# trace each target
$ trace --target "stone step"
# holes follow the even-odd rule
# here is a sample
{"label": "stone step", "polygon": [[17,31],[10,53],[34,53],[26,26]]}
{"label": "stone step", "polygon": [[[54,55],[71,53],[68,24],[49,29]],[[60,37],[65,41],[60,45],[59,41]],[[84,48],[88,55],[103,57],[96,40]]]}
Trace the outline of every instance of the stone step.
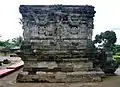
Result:
{"label": "stone step", "polygon": [[62,62],[88,62],[89,61],[88,58],[69,58],[65,57],[67,58],[40,58],[36,59],[40,62],[41,60],[42,62],[46,61],[50,60],[49,61]]}
{"label": "stone step", "polygon": [[41,71],[46,71],[47,72],[52,71],[53,72],[62,71],[66,72],[69,71],[73,72],[71,71],[82,71],[80,70],[84,71],[82,70],[88,70],[93,68],[93,63],[90,61],[84,62],[86,61],[81,62],[83,61],[79,62],[72,62],[74,61],[66,62],[60,62],[58,63],[54,61],[47,61],[49,62],[43,61],[24,61],[24,71],[27,71],[28,69],[29,72],[34,71],[32,72]]}
{"label": "stone step", "polygon": [[33,69],[32,67],[28,68],[24,68],[23,71],[28,71],[30,75],[31,74],[41,71],[44,72],[67,72],[80,71],[89,71],[93,69],[93,68],[87,66],[87,67],[78,68],[68,67],[64,67],[62,68],[56,67],[52,69],[47,68],[49,67],[37,68],[34,67]]}
{"label": "stone step", "polygon": [[60,83],[67,83],[82,82],[80,83],[87,82],[98,82],[102,81],[101,75],[102,77],[104,74],[103,72],[99,71],[85,72],[85,71],[83,72],[66,72],[68,73],[60,72],[53,73],[51,72],[46,72],[48,73],[44,72],[37,72],[37,74],[35,75],[29,75],[28,73],[24,72],[22,72],[18,75],[17,80],[19,82],[39,82],[44,83],[42,82],[51,83],[57,83],[55,82]]}

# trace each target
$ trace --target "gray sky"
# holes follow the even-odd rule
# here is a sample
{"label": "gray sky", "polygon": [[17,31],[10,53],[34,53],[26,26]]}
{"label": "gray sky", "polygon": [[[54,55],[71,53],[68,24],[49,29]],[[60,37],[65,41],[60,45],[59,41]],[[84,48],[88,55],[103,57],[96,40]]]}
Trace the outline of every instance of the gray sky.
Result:
{"label": "gray sky", "polygon": [[119,0],[0,0],[0,34],[4,40],[9,39],[16,37],[20,35],[22,35],[23,30],[22,29],[22,25],[19,24],[19,18],[21,18],[21,14],[19,12],[19,5],[24,4],[24,5],[36,4],[42,5],[43,4],[49,5],[50,4],[56,4],[77,5],[86,5],[86,4],[95,6],[96,13],[94,19],[94,24],[93,37],[101,32],[108,30],[114,30],[116,32],[117,36],[117,43],[119,43],[120,45],[120,21],[119,23],[120,17],[120,7]]}

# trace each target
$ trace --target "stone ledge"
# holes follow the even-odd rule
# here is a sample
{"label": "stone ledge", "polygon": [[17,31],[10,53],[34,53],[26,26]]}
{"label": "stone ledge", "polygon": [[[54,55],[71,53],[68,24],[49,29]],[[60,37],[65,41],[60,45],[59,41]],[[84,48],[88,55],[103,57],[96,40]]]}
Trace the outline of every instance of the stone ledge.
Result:
{"label": "stone ledge", "polygon": [[69,71],[69,73],[65,73],[61,72],[54,73],[48,72],[50,73],[43,72],[39,72],[35,75],[27,75],[23,73],[25,72],[19,73],[19,74],[17,78],[17,82],[37,82],[44,83],[42,82],[49,83],[57,83],[55,82],[60,83],[67,83],[65,82],[69,83],[80,82],[82,83],[87,82],[101,82],[102,80],[101,76],[105,74],[103,72],[99,72],[93,71],[91,72],[74,72],[70,73]]}

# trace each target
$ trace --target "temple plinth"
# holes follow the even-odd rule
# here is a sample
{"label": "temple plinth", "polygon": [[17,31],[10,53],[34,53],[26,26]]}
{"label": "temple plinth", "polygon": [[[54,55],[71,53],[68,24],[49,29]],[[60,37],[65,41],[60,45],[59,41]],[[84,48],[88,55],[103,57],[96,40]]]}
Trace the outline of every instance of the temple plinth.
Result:
{"label": "temple plinth", "polygon": [[22,19],[21,19],[23,26],[24,32],[23,30],[24,41],[21,46],[21,50],[18,54],[22,59],[24,62],[24,66],[23,71],[18,74],[17,81],[20,82],[84,82],[101,81],[100,73],[97,73],[96,69],[93,65],[93,61],[95,60],[96,56],[96,51],[93,46],[92,41],[92,34],[94,26],[93,25],[93,18],[95,13],[94,8],[93,6],[87,5],[21,5],[19,9],[21,14],[22,14]]}

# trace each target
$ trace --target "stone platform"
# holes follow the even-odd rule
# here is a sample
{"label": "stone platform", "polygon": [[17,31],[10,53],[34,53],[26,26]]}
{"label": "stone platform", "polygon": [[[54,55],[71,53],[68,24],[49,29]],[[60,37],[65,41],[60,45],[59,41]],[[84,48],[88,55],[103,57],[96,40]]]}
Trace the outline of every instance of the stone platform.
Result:
{"label": "stone platform", "polygon": [[50,83],[69,83],[80,82],[84,83],[82,82],[100,82],[103,80],[100,78],[106,75],[102,72],[98,71],[94,72],[96,71],[91,72],[93,71],[89,72],[66,72],[68,73],[62,72],[55,72],[57,73],[53,72],[46,72],[48,73],[44,72],[37,72],[35,76],[35,74],[33,75],[29,75],[28,72],[23,72],[19,73],[18,78],[17,76],[17,81],[20,82],[35,82]]}
{"label": "stone platform", "polygon": [[87,61],[89,60],[86,58],[74,58],[70,59],[63,59],[62,62],[57,63],[54,61],[49,62],[47,61],[30,61],[32,62],[25,61],[25,65],[22,72],[18,74],[17,81],[18,82],[42,82],[55,83],[59,82],[57,83],[64,83],[68,82],[66,83],[83,82],[98,82],[102,81],[101,77],[105,76],[105,75],[102,71],[94,69],[91,61]]}

